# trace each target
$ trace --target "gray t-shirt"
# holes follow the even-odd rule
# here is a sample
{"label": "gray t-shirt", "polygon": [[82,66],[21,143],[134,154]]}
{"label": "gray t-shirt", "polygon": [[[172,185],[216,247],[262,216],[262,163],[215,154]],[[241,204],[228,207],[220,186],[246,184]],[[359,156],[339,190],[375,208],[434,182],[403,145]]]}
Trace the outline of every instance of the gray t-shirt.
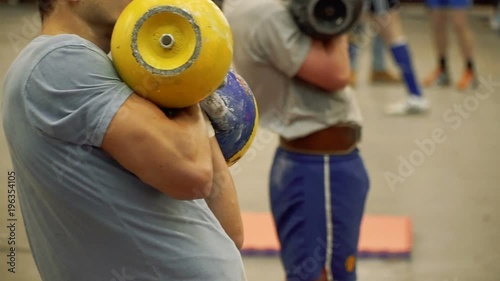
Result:
{"label": "gray t-shirt", "polygon": [[4,127],[14,167],[18,177],[18,193],[31,249],[42,278],[47,281],[88,281],[135,280],[139,281],[166,280],[200,281],[245,280],[242,260],[239,251],[203,200],[183,201],[174,200],[142,182],[138,177],[126,170],[100,148],[103,137],[113,116],[132,92],[119,78],[106,54],[92,43],[74,35],[39,36],[25,48],[8,71],[5,81],[3,108]]}
{"label": "gray t-shirt", "polygon": [[254,94],[258,104],[261,125],[286,138],[291,139],[307,135],[313,132],[338,123],[350,123],[361,124],[362,118],[352,89],[348,87],[335,93],[326,93],[322,90],[294,77],[303,63],[310,49],[312,40],[302,33],[294,22],[290,14],[284,5],[283,0],[254,0],[248,1],[232,0],[225,0],[223,9],[233,32],[234,40],[234,56],[233,65],[235,69],[248,83]]}

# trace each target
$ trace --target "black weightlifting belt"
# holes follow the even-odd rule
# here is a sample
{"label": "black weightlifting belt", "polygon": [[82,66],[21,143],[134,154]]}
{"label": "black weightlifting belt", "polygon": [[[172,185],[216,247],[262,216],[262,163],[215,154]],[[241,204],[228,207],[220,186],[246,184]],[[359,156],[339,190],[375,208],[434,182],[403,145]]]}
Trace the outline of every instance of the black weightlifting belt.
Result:
{"label": "black weightlifting belt", "polygon": [[281,137],[280,140],[280,145],[283,149],[294,152],[313,154],[345,154],[354,150],[361,139],[361,127],[357,125],[345,124],[338,124],[313,133],[307,136],[291,140],[287,140]]}

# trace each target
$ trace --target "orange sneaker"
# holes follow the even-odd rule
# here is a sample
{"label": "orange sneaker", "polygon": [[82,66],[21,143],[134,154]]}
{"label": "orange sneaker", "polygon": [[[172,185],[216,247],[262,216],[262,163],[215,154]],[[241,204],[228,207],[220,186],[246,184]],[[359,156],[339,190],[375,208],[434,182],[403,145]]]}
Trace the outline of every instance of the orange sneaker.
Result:
{"label": "orange sneaker", "polygon": [[371,74],[371,82],[374,83],[385,83],[389,84],[396,83],[400,83],[402,82],[401,78],[397,75],[390,72],[386,70],[381,71],[377,71],[373,70]]}
{"label": "orange sneaker", "polygon": [[424,87],[428,87],[436,85],[439,86],[449,86],[450,84],[450,78],[447,72],[442,70],[441,68],[437,68],[431,73],[423,80],[422,84]]}
{"label": "orange sneaker", "polygon": [[469,89],[475,89],[478,85],[478,83],[475,75],[472,71],[468,70],[465,70],[461,78],[456,85],[457,89],[461,91]]}

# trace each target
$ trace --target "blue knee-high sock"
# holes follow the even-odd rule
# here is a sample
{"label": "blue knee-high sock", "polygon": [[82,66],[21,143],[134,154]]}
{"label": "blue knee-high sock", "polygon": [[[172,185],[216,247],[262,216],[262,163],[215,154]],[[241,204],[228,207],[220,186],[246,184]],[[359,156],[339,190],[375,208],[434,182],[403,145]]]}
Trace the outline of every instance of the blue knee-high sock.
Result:
{"label": "blue knee-high sock", "polygon": [[358,70],[357,69],[357,60],[359,52],[360,51],[358,46],[354,44],[350,43],[349,44],[349,53],[351,68],[354,71]]}
{"label": "blue knee-high sock", "polygon": [[406,85],[411,95],[421,96],[422,94],[420,87],[416,79],[413,68],[410,54],[409,49],[407,43],[398,43],[400,44],[395,44],[391,46],[391,52],[400,69],[406,83]]}

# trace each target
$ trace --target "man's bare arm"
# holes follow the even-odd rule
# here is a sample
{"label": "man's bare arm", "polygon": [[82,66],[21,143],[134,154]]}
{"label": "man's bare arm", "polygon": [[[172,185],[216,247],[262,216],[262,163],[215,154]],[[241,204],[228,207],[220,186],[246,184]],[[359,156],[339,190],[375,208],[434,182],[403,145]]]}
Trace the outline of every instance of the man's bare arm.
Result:
{"label": "man's bare arm", "polygon": [[228,235],[234,242],[238,249],[241,249],[244,239],[243,226],[237,194],[232,176],[220,149],[215,137],[211,139],[213,167],[214,171],[213,178],[212,193],[205,199],[207,204],[217,218]]}
{"label": "man's bare arm", "polygon": [[334,92],[343,88],[348,85],[351,70],[348,49],[348,35],[341,35],[327,42],[313,41],[310,50],[297,74],[298,77],[312,84],[329,92]]}
{"label": "man's bare arm", "polygon": [[198,105],[180,111],[175,118],[170,119],[153,103],[133,93],[125,102],[113,118],[105,135],[101,148],[108,153],[126,169],[133,173],[144,182],[173,198],[181,200],[188,200],[207,197],[210,193],[213,175],[212,156],[206,125],[201,110]]}

